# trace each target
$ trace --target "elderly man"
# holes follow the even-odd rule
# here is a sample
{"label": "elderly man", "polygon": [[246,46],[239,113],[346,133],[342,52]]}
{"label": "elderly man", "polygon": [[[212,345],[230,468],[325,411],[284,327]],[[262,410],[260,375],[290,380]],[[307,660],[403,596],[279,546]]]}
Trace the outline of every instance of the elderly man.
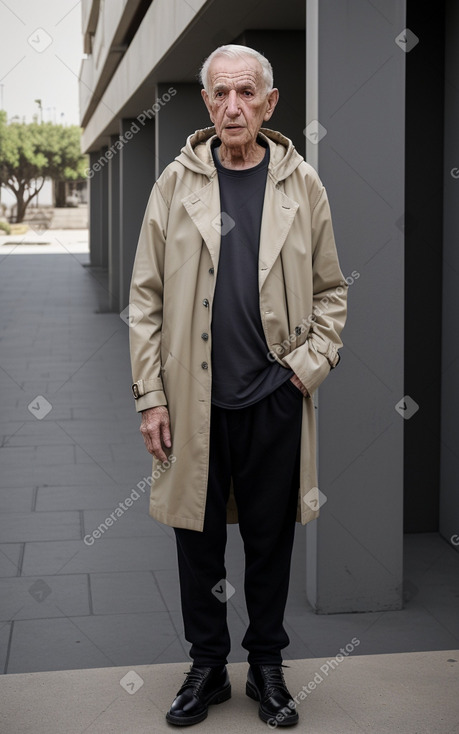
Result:
{"label": "elderly man", "polygon": [[283,676],[281,650],[290,643],[283,624],[296,520],[305,524],[318,516],[313,393],[339,360],[340,334],[345,322],[347,289],[338,261],[326,192],[317,175],[282,134],[261,127],[271,118],[279,97],[268,60],[249,47],[232,45],[216,48],[201,68],[202,96],[214,126],[191,134],[181,152],[157,180],[148,204],[138,244],[131,285],[131,358],[137,411],[142,413],[141,431],[147,448],[154,457],[150,504],[150,516],[175,528],[184,630],[193,663],[166,717],[172,725],[195,725],[207,716],[209,706],[230,699],[231,689],[226,666],[230,647],[226,603],[234,589],[225,579],[226,522],[238,522],[245,550],[245,593],[249,622],[242,644],[248,653],[247,695],[259,702],[259,717],[272,726],[290,726],[299,718]]}

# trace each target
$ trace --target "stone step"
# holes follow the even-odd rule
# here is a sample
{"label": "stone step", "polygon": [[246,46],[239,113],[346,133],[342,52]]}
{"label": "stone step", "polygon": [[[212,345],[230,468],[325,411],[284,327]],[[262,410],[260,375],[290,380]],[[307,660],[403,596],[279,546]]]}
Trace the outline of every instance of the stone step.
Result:
{"label": "stone step", "polygon": [[[292,731],[318,734],[372,732],[379,734],[444,734],[458,731],[459,650],[441,650],[411,653],[360,656],[350,655],[339,661],[320,658],[286,661],[285,677],[291,695],[297,699],[300,722]],[[109,734],[159,734],[174,731],[165,720],[165,715],[189,668],[189,662],[179,663],[6,675],[0,677],[0,730],[6,734]],[[275,721],[266,725],[258,718],[258,704],[245,695],[246,663],[228,665],[233,697],[226,702],[209,707],[208,717],[199,726],[199,733],[240,734],[262,733],[278,728]]]}
{"label": "stone step", "polygon": [[54,209],[54,213],[51,225],[51,229],[84,229],[88,227],[88,207],[83,205],[73,208],[58,208]]}

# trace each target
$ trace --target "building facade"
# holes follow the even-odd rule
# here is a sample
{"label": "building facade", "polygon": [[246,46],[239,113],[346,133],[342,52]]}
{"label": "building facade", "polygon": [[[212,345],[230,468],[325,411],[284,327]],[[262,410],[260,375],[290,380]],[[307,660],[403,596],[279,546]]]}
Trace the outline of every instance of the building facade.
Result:
{"label": "building facade", "polygon": [[453,547],[459,547],[458,438],[458,402],[456,316],[459,312],[457,231],[459,172],[459,97],[458,60],[459,10],[453,0],[445,0],[426,18],[414,0],[288,0],[232,0],[82,0],[82,17],[85,55],[80,73],[80,106],[84,153],[89,152],[91,265],[108,269],[111,309],[121,312],[128,304],[129,285],[139,230],[152,184],[167,164],[177,155],[190,132],[210,124],[197,81],[198,68],[213,48],[225,43],[249,44],[271,60],[281,99],[269,126],[286,134],[318,172],[329,194],[342,271],[349,281],[349,311],[340,366],[322,386],[317,400],[319,482],[323,504],[320,519],[306,526],[305,583],[309,601],[321,613],[399,609],[403,606],[403,536],[404,532],[439,532]]}

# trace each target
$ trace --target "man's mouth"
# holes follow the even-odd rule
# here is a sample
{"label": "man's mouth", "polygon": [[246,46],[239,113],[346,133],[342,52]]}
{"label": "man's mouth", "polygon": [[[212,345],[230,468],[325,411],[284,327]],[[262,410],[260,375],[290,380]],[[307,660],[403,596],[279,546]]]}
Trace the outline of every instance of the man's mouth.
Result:
{"label": "man's mouth", "polygon": [[242,127],[241,125],[231,124],[233,125],[228,125],[224,128],[227,129],[242,129]]}

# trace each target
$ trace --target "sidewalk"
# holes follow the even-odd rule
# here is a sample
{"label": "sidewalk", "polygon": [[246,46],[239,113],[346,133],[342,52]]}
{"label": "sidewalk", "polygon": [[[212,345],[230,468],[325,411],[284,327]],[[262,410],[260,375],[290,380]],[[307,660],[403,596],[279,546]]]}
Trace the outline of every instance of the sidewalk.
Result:
{"label": "sidewalk", "polygon": [[[292,661],[285,675],[292,696],[297,697],[300,722],[291,732],[310,732],[314,734],[357,734],[362,731],[378,734],[455,734],[459,729],[458,676],[459,656],[456,651],[348,657],[327,674],[328,658]],[[0,679],[0,696],[3,701],[0,714],[0,730],[6,734],[144,734],[178,731],[177,727],[168,726],[164,718],[174,695],[183,680],[187,666],[180,664],[129,667],[6,676]],[[191,730],[201,733],[239,734],[264,733],[277,728],[266,724],[257,717],[258,705],[245,695],[246,664],[229,664],[233,696],[228,702],[210,707],[207,719]]]}
{"label": "sidewalk", "polygon": [[[83,541],[151,471],[151,462],[138,429],[140,421],[133,404],[128,348],[128,327],[117,313],[108,313],[105,273],[88,267],[87,232],[52,232],[27,236],[33,244],[3,245],[23,238],[0,237],[0,672],[18,674],[82,669],[81,681],[89,680],[87,669],[150,666],[154,663],[179,663],[179,679],[189,654],[182,630],[173,530],[150,519],[147,494],[142,495],[104,535],[89,546]],[[405,538],[405,610],[363,614],[315,615],[307,602],[305,591],[305,528],[297,526],[286,626],[291,642],[284,654],[284,660],[304,660],[315,669],[317,658],[333,656],[355,637],[359,639],[358,655],[436,650],[459,649],[459,554],[435,533]],[[228,579],[237,591],[227,604],[233,645],[230,663],[245,662],[246,652],[240,645],[247,623],[243,594],[243,552],[237,526],[229,526]],[[4,687],[38,679],[14,676]],[[167,699],[177,683],[167,684]]]}

